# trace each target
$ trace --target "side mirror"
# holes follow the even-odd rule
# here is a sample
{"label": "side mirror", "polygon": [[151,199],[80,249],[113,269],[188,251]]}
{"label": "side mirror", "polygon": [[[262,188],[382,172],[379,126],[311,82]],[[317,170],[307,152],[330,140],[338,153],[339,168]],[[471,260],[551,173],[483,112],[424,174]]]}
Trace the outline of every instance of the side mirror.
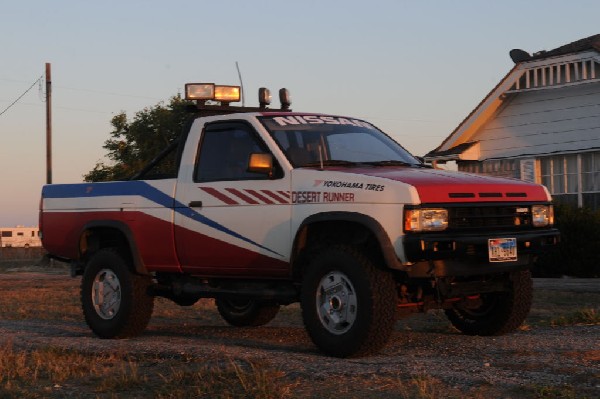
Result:
{"label": "side mirror", "polygon": [[251,153],[249,159],[248,172],[259,173],[264,174],[271,175],[273,168],[273,155],[266,153]]}

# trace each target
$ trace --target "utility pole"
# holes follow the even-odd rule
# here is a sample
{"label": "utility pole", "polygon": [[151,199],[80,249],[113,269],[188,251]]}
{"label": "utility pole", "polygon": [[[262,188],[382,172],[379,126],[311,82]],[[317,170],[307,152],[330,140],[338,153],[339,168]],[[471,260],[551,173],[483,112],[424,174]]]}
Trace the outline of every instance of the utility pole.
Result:
{"label": "utility pole", "polygon": [[46,84],[46,184],[52,184],[52,120],[51,109],[52,111],[51,102],[52,87],[51,84],[51,64],[46,62],[45,66]]}

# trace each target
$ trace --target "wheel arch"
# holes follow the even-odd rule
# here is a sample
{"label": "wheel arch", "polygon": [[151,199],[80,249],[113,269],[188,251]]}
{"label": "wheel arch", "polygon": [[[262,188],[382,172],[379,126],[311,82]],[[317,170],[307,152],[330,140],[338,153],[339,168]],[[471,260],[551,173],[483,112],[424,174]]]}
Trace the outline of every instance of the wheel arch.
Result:
{"label": "wheel arch", "polygon": [[[380,223],[370,216],[355,212],[333,211],[318,213],[307,217],[300,225],[296,232],[293,243],[292,253],[293,277],[298,278],[304,265],[303,252],[313,244],[317,238],[326,236],[330,242],[323,244],[347,242],[348,238],[352,240],[358,240],[362,239],[371,240],[370,244],[375,245],[378,254],[387,268],[399,270],[405,270],[397,256],[393,245],[388,234]],[[359,237],[358,235],[368,233],[368,237]]]}
{"label": "wheel arch", "polygon": [[92,254],[103,248],[112,247],[118,248],[123,255],[128,256],[135,271],[139,274],[148,274],[148,272],[138,250],[133,233],[127,224],[121,221],[109,220],[97,220],[84,225],[81,232],[78,247],[79,261],[86,259]]}

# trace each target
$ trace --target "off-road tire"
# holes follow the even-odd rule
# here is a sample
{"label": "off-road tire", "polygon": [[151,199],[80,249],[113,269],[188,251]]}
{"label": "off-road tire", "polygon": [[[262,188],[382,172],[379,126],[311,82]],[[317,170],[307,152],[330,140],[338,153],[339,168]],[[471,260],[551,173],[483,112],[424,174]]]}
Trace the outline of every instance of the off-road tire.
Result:
{"label": "off-road tire", "polygon": [[278,313],[280,309],[280,305],[272,303],[249,299],[218,298],[215,300],[218,311],[222,318],[229,324],[236,327],[255,327],[264,325],[270,322]]}
{"label": "off-road tire", "polygon": [[[127,338],[136,336],[142,333],[148,324],[153,310],[154,298],[148,294],[148,288],[152,282],[151,277],[137,274],[133,272],[128,261],[114,248],[109,248],[100,250],[91,256],[85,267],[81,284],[81,295],[82,307],[86,323],[99,338]],[[108,295],[101,295],[104,291]]]}
{"label": "off-road tire", "polygon": [[394,328],[397,299],[396,285],[391,273],[375,266],[369,257],[349,246],[337,245],[318,252],[312,259],[302,280],[301,303],[303,321],[310,338],[319,349],[328,355],[338,357],[362,356],[378,352],[388,341]]}
{"label": "off-road tire", "polygon": [[530,271],[518,271],[507,274],[507,291],[481,294],[482,305],[475,309],[463,307],[459,301],[450,309],[445,310],[446,315],[455,328],[467,335],[492,336],[505,334],[515,330],[521,325],[528,315],[532,304],[533,290],[531,275]]}

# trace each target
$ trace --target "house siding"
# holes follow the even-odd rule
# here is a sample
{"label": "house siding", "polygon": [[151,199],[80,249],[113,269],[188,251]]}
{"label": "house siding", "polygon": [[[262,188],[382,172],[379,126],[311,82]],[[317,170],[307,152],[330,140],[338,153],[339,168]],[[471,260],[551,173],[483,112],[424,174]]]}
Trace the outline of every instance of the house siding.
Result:
{"label": "house siding", "polygon": [[560,152],[575,152],[592,148],[600,148],[600,82],[592,83],[546,90],[534,90],[512,94],[506,99],[506,103],[496,116],[489,121],[476,135],[480,145],[480,160],[544,155]]}

